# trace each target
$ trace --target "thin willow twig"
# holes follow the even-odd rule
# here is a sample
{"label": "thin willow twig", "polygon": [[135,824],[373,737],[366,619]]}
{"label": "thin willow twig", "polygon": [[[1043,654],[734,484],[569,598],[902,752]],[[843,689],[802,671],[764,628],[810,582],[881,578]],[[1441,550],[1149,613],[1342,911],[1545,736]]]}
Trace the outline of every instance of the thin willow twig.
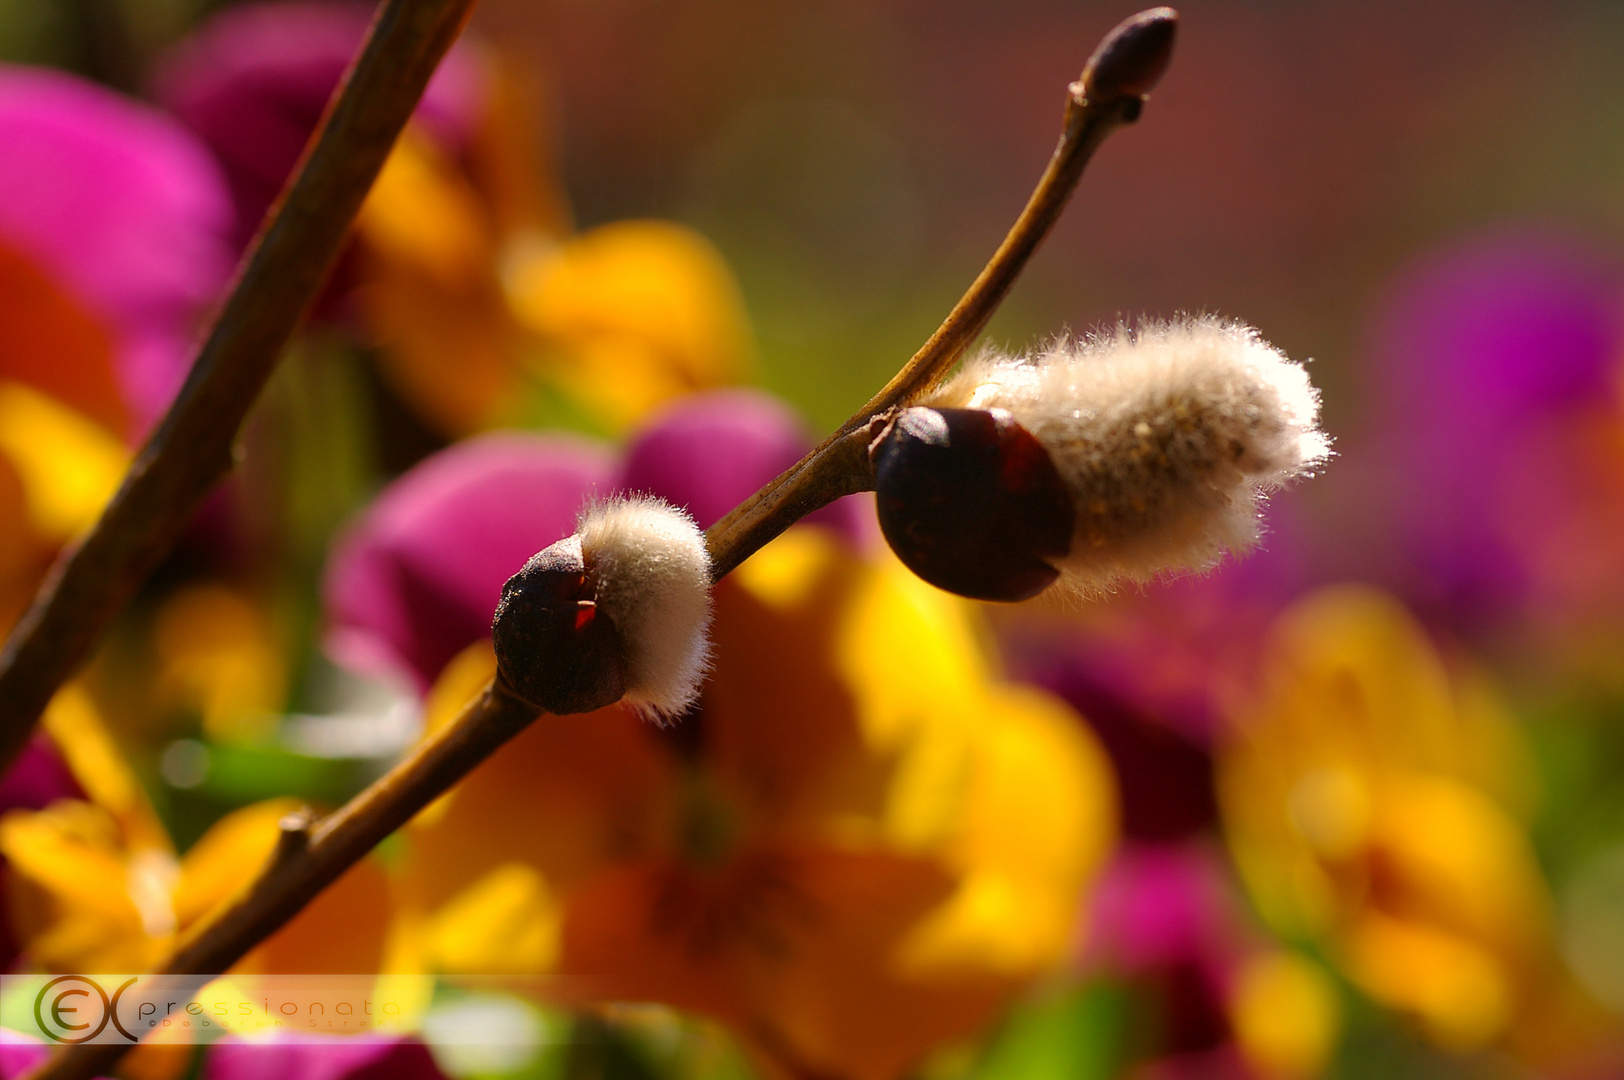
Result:
{"label": "thin willow twig", "polygon": [[437,65],[460,30],[474,0],[389,0],[381,5],[363,47],[345,77],[292,180],[256,237],[174,403],[135,459],[119,490],[83,541],[60,558],[0,652],[0,775],[14,762],[51,697],[88,655],[103,632],[173,545],[210,489],[233,468],[237,431],[275,366],[281,351],[329,273],[353,219]]}
{"label": "thin willow twig", "polygon": [[[867,449],[871,428],[893,409],[928,389],[985,324],[1027,259],[1058,216],[1089,155],[1110,131],[1136,118],[1145,93],[1166,64],[1175,16],[1169,8],[1142,13],[1119,26],[1099,47],[1080,80],[1069,87],[1064,135],[1032,198],[985,269],[931,339],[887,386],[808,457],[757,493],[710,530],[706,540],[714,560],[723,565],[719,578],[796,519],[832,498],[861,488],[868,474]],[[207,922],[192,929],[166,969],[164,984],[183,994],[224,971],[291,918],[321,890],[535,719],[536,713],[497,678],[484,687],[453,722],[440,729],[398,765],[335,813],[313,824],[302,814],[284,820],[281,842],[263,870],[241,895]],[[86,1080],[111,1068],[129,1046],[85,1044],[71,1047],[46,1064],[30,1080]]]}
{"label": "thin willow twig", "polygon": [[805,514],[840,497],[872,486],[863,463],[854,463],[853,442],[879,418],[909,403],[932,387],[984,329],[1035,250],[1059,218],[1094,151],[1112,131],[1138,118],[1145,96],[1167,66],[1177,15],[1166,7],[1144,11],[1123,22],[1102,41],[1079,79],[1068,87],[1061,138],[1025,207],[988,263],[931,337],[890,381],[819,446],[715,524],[706,532],[715,580],[722,577]]}

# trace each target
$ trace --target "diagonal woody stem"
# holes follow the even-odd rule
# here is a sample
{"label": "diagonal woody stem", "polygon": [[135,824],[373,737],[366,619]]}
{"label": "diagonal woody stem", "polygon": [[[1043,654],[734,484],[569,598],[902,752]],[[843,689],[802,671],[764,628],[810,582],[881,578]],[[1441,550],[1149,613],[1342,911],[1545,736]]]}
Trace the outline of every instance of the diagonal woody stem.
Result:
{"label": "diagonal woody stem", "polygon": [[279,354],[326,278],[355,215],[439,61],[461,29],[474,0],[388,0],[380,8],[361,51],[329,105],[324,121],[294,176],[253,243],[174,403],[136,458],[121,487],[83,542],[62,556],[0,652],[0,775],[14,762],[51,697],[87,656],[108,625],[173,545],[210,489],[231,470],[237,430],[276,365]]}
{"label": "diagonal woody stem", "polygon": [[[1128,19],[1100,44],[1080,80],[1068,88],[1064,130],[1058,147],[1026,207],[991,260],[941,326],[890,383],[814,451],[712,527],[706,536],[717,580],[807,512],[868,485],[867,450],[872,431],[894,410],[930,388],[987,323],[1030,255],[1059,216],[1091,153],[1113,129],[1137,119],[1145,95],[1167,65],[1176,15],[1160,7]],[[196,989],[237,962],[380,842],[535,720],[536,712],[505,686],[499,676],[466,705],[458,717],[417,747],[406,759],[332,815],[312,823],[306,814],[284,819],[281,843],[258,877],[213,919],[193,929],[168,966],[164,983],[180,994]],[[83,1044],[69,1048],[41,1068],[31,1080],[86,1080],[111,1068],[128,1046]]]}

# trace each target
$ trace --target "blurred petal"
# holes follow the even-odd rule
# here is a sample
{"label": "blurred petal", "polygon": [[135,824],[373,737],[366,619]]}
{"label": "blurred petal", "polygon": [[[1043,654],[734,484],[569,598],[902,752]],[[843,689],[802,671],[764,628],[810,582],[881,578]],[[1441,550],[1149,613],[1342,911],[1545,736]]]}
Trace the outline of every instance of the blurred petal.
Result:
{"label": "blurred petal", "polygon": [[133,853],[148,850],[170,852],[170,841],[136,776],[106,728],[92,699],[79,685],[70,683],[55,695],[41,720],[41,727],[52,739],[88,800],[110,814],[118,826],[121,844]]}
{"label": "blurred petal", "polygon": [[[1615,371],[1624,341],[1624,271],[1584,238],[1524,227],[1473,237],[1428,256],[1399,276],[1373,317],[1370,350],[1375,376],[1373,442],[1357,455],[1374,462],[1368,501],[1389,508],[1375,517],[1386,531],[1369,550],[1348,553],[1366,570],[1387,574],[1427,615],[1443,615],[1464,634],[1480,633],[1521,608],[1539,571],[1537,550],[1519,549],[1508,534],[1541,515],[1527,505],[1506,506],[1507,473],[1523,467],[1532,430],[1551,423],[1562,426],[1599,408],[1616,411]],[[1370,565],[1385,553],[1389,566]]]}
{"label": "blurred petal", "polygon": [[[702,528],[707,528],[802,457],[814,445],[800,418],[781,400],[756,389],[729,389],[697,393],[676,399],[650,416],[628,447],[618,486],[624,490],[652,493],[689,510]],[[857,497],[847,497],[804,518],[803,522],[834,527],[854,543],[865,542],[873,528],[873,511]]]}
{"label": "blurred petal", "polygon": [[328,647],[336,658],[363,671],[405,674],[424,690],[458,651],[487,635],[501,586],[532,554],[574,531],[576,516],[589,498],[608,490],[613,470],[608,453],[593,443],[561,436],[497,434],[459,444],[430,458],[391,484],[334,545],[324,578],[324,597],[330,625]]}
{"label": "blurred petal", "polygon": [[202,1073],[203,1080],[443,1080],[444,1074],[439,1070],[426,1046],[413,1040],[356,1036],[335,1038],[325,1042],[300,1041],[250,1040],[228,1037],[210,1046]]}
{"label": "blurred petal", "polygon": [[59,544],[73,538],[93,524],[123,478],[128,456],[123,444],[105,429],[49,397],[21,383],[0,381],[0,454],[6,455],[22,480],[31,522],[39,534]]}
{"label": "blurred petal", "polygon": [[1237,975],[1232,1004],[1237,1038],[1246,1057],[1268,1077],[1284,1080],[1300,1080],[1320,1075],[1334,1049],[1340,1022],[1340,1007],[1335,988],[1321,968],[1292,951],[1274,950],[1250,958]]}
{"label": "blurred petal", "polygon": [[128,427],[128,416],[113,360],[114,346],[111,327],[72,296],[31,258],[0,241],[0,379],[24,383],[84,414],[92,421],[113,432],[123,433]]}
{"label": "blurred petal", "polygon": [[462,888],[436,913],[424,929],[428,939],[423,949],[433,970],[494,974],[526,974],[550,969],[558,962],[563,906],[539,871],[523,862],[513,861],[496,866]]}
{"label": "blurred petal", "polygon": [[8,771],[0,779],[0,814],[12,809],[40,810],[59,798],[84,798],[83,792],[50,738],[44,732],[36,732]]}
{"label": "blurred petal", "polygon": [[38,534],[32,526],[27,492],[22,478],[8,456],[0,452],[0,626],[9,628],[31,600],[37,583],[43,576],[54,555],[55,547]]}
{"label": "blurred petal", "polygon": [[[985,629],[976,621],[974,606],[924,583],[891,558],[883,555],[876,559],[874,569],[860,578],[861,587],[850,606],[838,647],[839,664],[848,681],[866,690],[862,720],[865,732],[878,748],[896,745],[919,726],[936,723],[933,717],[962,715],[964,701],[976,699],[978,690],[993,678],[995,668],[986,646]],[[769,588],[777,596],[784,583],[776,580]]]}
{"label": "blurred petal", "polygon": [[1498,957],[1469,938],[1373,913],[1359,920],[1348,935],[1346,963],[1351,977],[1368,993],[1380,1001],[1418,1015],[1430,1035],[1441,1044],[1460,1051],[1477,1050],[1492,1041],[1510,1021],[1514,1007],[1512,974]]}
{"label": "blurred petal", "polygon": [[1072,941],[1076,899],[1105,859],[1114,841],[1115,791],[1107,757],[1070,710],[1049,695],[1026,687],[993,687],[975,711],[974,735],[961,776],[960,816],[946,854],[961,876],[956,892],[945,908],[919,927],[904,947],[904,961],[922,971],[967,969],[1021,974],[1049,966],[1065,954]]}
{"label": "blurred petal", "polygon": [[[1128,643],[1084,639],[1068,648],[1038,647],[1047,656],[1025,658],[1029,679],[1057,694],[1081,714],[1109,752],[1120,787],[1123,834],[1144,842],[1169,843],[1183,840],[1211,827],[1217,814],[1211,757],[1207,747],[1186,733],[1211,725],[1202,721],[1168,722],[1162,718],[1179,714],[1181,705],[1188,713],[1203,714],[1210,705],[1177,701],[1177,675],[1169,671],[1153,688],[1142,688],[1120,676],[1128,671],[1146,674]],[[1171,642],[1162,652],[1164,663],[1175,648]]]}
{"label": "blurred petal", "polygon": [[692,513],[701,528],[707,528],[733,507],[801,458],[813,445],[801,421],[778,399],[754,389],[712,391],[681,398],[652,415],[628,447],[618,486],[628,491],[653,493]]}
{"label": "blurred petal", "polygon": [[698,389],[737,382],[746,376],[751,364],[749,333],[738,289],[726,265],[710,243],[693,230],[661,221],[628,221],[598,227],[518,261],[508,280],[510,299],[518,319],[529,328],[560,347],[546,373],[616,427],[630,426],[664,400]]}
{"label": "blurred petal", "polygon": [[33,1039],[8,1029],[0,1029],[0,1077],[4,1080],[14,1080],[23,1076],[51,1056],[50,1046],[42,1041]]}
{"label": "blurred petal", "polygon": [[1088,947],[1090,954],[1102,958],[1110,970],[1136,974],[1191,961],[1214,964],[1227,961],[1236,935],[1228,908],[1227,883],[1218,859],[1201,847],[1139,844],[1125,847],[1112,862],[1094,892]]}
{"label": "blurred petal", "polygon": [[175,1041],[175,1037],[153,1033],[128,1051],[119,1064],[120,1080],[182,1080],[189,1074],[200,1049],[188,1042]]}
{"label": "blurred petal", "polygon": [[[1418,420],[1414,435],[1443,451],[1453,436],[1486,434],[1497,424],[1607,395],[1623,324],[1617,304],[1618,268],[1583,239],[1558,233],[1521,228],[1471,238],[1419,260],[1392,285],[1385,305],[1375,316],[1374,342],[1379,373],[1391,389],[1376,399],[1382,406]],[[1471,454],[1470,445],[1457,445],[1453,455]]]}
{"label": "blurred petal", "polygon": [[952,880],[930,861],[890,855],[760,849],[743,851],[716,874],[696,874],[676,864],[632,864],[598,877],[572,902],[565,930],[565,986],[589,1000],[655,1000],[721,1017],[766,1056],[798,1065],[800,1074],[849,1076],[855,1080],[884,1080],[897,1076],[943,1038],[986,1022],[1010,988],[1003,980],[982,975],[956,980],[921,979],[898,970],[891,958],[899,935],[944,897]]}
{"label": "blurred petal", "polygon": [[[221,11],[161,60],[156,81],[157,98],[205,140],[226,170],[237,205],[237,241],[247,242],[315,129],[333,89],[361,44],[373,11],[364,3],[292,2],[238,4]],[[481,108],[485,89],[482,71],[467,49],[453,48],[428,86],[416,117],[444,144],[455,147],[467,136]]]}
{"label": "blurred petal", "polygon": [[[640,720],[629,711],[614,707],[596,713],[544,718],[520,734],[499,753],[483,763],[442,802],[424,813],[412,826],[410,854],[400,881],[406,903],[417,910],[437,913],[430,931],[445,970],[479,973],[514,970],[516,955],[509,944],[491,933],[490,922],[460,925],[464,920],[531,911],[543,921],[527,932],[545,932],[554,900],[615,857],[660,848],[670,840],[664,821],[674,782],[673,769]],[[529,945],[537,959],[550,959],[554,950],[545,937]],[[515,866],[539,870],[540,880],[516,870]]]}
{"label": "blurred petal", "polygon": [[104,810],[89,803],[61,801],[38,813],[12,812],[0,821],[0,853],[9,863],[12,921],[29,962],[47,970],[142,971],[159,959],[162,937],[174,929],[164,912],[140,909],[130,890],[133,867],[126,858],[115,824]]}
{"label": "blurred petal", "polygon": [[[368,986],[383,966],[389,895],[384,873],[375,858],[361,859],[285,925],[256,947],[235,966],[238,971],[276,974],[365,975]],[[235,896],[254,880],[274,851],[280,834],[279,821],[302,807],[300,800],[280,799],[247,807],[224,816],[189,850],[182,861],[173,901],[177,924],[183,931]]]}
{"label": "blurred petal", "polygon": [[1395,602],[1372,590],[1344,587],[1314,593],[1280,618],[1265,659],[1262,696],[1223,755],[1220,792],[1234,857],[1263,915],[1281,929],[1323,936],[1350,979],[1380,1002],[1416,1013],[1435,1039],[1452,1047],[1478,1047],[1498,1036],[1531,1001],[1519,998],[1550,973],[1548,900],[1538,862],[1504,792],[1505,731],[1470,688],[1457,687],[1419,626]]}
{"label": "blurred petal", "polygon": [[15,811],[0,820],[0,854],[10,861],[13,926],[30,961],[47,969],[142,970],[157,959],[175,926],[169,895],[178,869],[166,833],[84,691],[72,683],[57,694],[42,719],[42,727],[60,753],[84,799],[60,797],[38,812]]}
{"label": "blurred petal", "polygon": [[230,215],[221,178],[206,150],[178,125],[156,110],[69,75],[40,69],[0,67],[0,144],[7,147],[7,168],[0,171],[0,240],[44,269],[64,295],[95,317],[113,338],[120,389],[140,428],[155,418],[179,387],[197,317],[216,297],[230,269],[230,254],[222,240]]}
{"label": "blurred petal", "polygon": [[[883,812],[888,763],[869,754],[859,720],[857,695],[834,663],[830,648],[864,567],[851,551],[818,530],[795,528],[760,551],[715,591],[714,665],[702,702],[705,751],[720,784],[755,829],[770,825],[788,831],[818,828],[832,813],[873,821]],[[773,721],[764,724],[761,709],[771,701]]]}
{"label": "blurred petal", "polygon": [[494,240],[475,191],[433,144],[409,128],[394,147],[357,217],[356,226],[383,258],[416,263],[443,285],[458,285],[488,274],[494,255]]}
{"label": "blurred petal", "polygon": [[165,600],[153,626],[153,645],[158,668],[154,693],[160,701],[197,713],[205,734],[215,740],[252,740],[269,734],[284,703],[286,678],[285,661],[267,612],[239,593],[217,584],[180,589]]}
{"label": "blurred petal", "polygon": [[507,311],[495,274],[497,239],[478,194],[456,168],[425,139],[409,130],[397,145],[357,218],[358,234],[366,240],[360,301],[372,332],[382,344],[381,369],[393,388],[437,430],[457,437],[489,427],[515,408],[525,384],[515,359],[523,342]]}

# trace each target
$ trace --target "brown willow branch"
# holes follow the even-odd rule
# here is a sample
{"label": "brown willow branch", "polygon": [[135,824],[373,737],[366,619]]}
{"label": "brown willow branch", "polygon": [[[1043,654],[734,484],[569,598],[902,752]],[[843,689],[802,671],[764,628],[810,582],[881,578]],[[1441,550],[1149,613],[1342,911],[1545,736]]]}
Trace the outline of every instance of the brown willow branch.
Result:
{"label": "brown willow branch", "polygon": [[[1111,130],[1136,118],[1145,94],[1167,64],[1175,13],[1162,7],[1128,19],[1106,38],[1068,94],[1065,133],[1033,196],[990,263],[936,333],[889,385],[806,459],[757,493],[710,530],[706,541],[722,576],[802,515],[840,495],[864,489],[869,472],[867,449],[873,433],[893,408],[928,388],[985,324],[1028,257],[1059,214],[1090,153]],[[537,711],[524,703],[497,677],[453,721],[344,807],[311,827],[303,818],[288,819],[278,851],[241,897],[194,930],[168,966],[165,982],[179,993],[198,989],[210,976],[225,972],[383,839],[444,792],[533,720]],[[86,1080],[111,1068],[128,1046],[84,1044],[67,1048],[29,1080]]]}
{"label": "brown willow branch", "polygon": [[879,392],[815,449],[711,527],[706,534],[716,581],[807,513],[845,495],[873,487],[864,452],[858,461],[853,440],[883,416],[911,402],[936,384],[985,327],[1033,253],[1060,216],[1094,151],[1113,130],[1138,119],[1146,95],[1169,63],[1177,16],[1172,9],[1164,7],[1143,11],[1120,24],[1100,43],[1079,80],[1069,86],[1060,141],[1022,212],[988,263],[931,337]]}
{"label": "brown willow branch", "polygon": [[380,8],[363,47],[329,105],[322,124],[292,180],[256,237],[174,403],[136,458],[117,493],[78,548],[64,552],[0,652],[0,775],[10,767],[28,740],[32,727],[57,689],[85,659],[103,631],[174,544],[206,494],[234,466],[233,446],[239,427],[276,364],[279,354],[326,278],[353,219],[442,56],[458,34],[474,0],[387,0]]}

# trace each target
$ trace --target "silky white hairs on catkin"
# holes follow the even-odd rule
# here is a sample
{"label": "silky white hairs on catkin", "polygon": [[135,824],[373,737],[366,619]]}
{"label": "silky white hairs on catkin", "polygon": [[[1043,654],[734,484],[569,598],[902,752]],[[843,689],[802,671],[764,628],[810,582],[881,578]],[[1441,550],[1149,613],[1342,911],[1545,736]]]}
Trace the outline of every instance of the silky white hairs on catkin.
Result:
{"label": "silky white hairs on catkin", "polygon": [[1286,481],[1307,474],[1330,456],[1329,440],[1318,428],[1319,398],[1305,371],[1244,324],[1202,316],[1125,326],[1079,341],[1059,340],[1038,355],[1011,358],[983,350],[923,402],[934,406],[1006,409],[1046,447],[1072,498],[1077,521],[1058,584],[1086,596],[1100,594],[1121,580],[1143,583],[1182,569],[1210,569],[1226,551],[1245,552],[1259,541],[1259,499]]}
{"label": "silky white hairs on catkin", "polygon": [[627,676],[624,700],[658,722],[677,717],[695,701],[709,662],[710,564],[703,533],[688,514],[653,496],[624,496],[588,505],[577,524],[586,570],[596,583],[596,604],[618,629],[626,652]]}

